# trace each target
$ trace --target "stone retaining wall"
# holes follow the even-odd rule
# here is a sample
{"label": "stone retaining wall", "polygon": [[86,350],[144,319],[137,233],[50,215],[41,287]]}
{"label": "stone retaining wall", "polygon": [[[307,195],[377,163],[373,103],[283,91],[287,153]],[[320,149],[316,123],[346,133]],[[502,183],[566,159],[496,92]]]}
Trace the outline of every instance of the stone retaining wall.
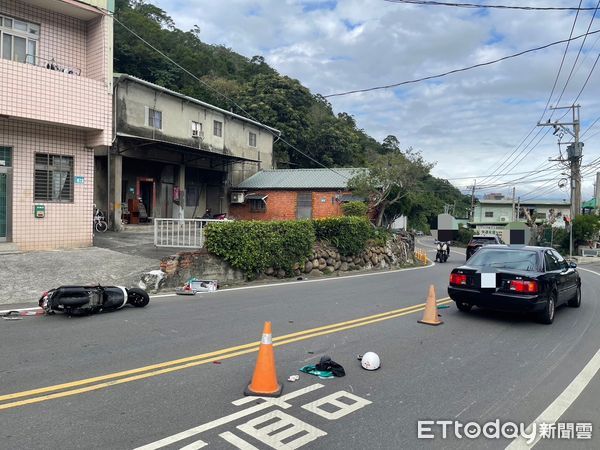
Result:
{"label": "stone retaining wall", "polygon": [[[269,268],[257,278],[285,278],[289,276],[297,277],[303,275],[314,276],[331,275],[356,270],[381,269],[397,267],[415,263],[414,255],[412,251],[412,243],[409,237],[400,235],[395,235],[385,246],[370,246],[358,255],[345,256],[340,254],[337,249],[325,243],[317,243],[309,260],[303,263],[295,263],[291,274],[287,274],[283,269]],[[193,277],[201,279],[216,279],[221,284],[238,283],[246,280],[244,273],[237,269],[232,268],[227,262],[203,249],[195,251],[181,252],[161,259],[160,269],[164,276],[157,277],[155,271],[143,275],[140,286],[152,292],[165,288],[173,288],[182,286],[187,280]]]}

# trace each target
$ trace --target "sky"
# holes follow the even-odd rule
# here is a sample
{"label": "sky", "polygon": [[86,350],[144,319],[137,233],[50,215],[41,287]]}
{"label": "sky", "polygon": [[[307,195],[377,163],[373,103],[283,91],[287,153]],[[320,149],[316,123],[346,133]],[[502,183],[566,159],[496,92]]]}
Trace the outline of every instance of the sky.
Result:
{"label": "sky", "polygon": [[[336,112],[346,112],[354,116],[359,127],[380,141],[389,135],[396,135],[402,148],[419,149],[427,160],[437,164],[431,172],[464,190],[477,179],[477,196],[496,191],[512,197],[512,187],[522,199],[569,199],[568,184],[565,167],[547,160],[560,158],[558,142],[571,143],[572,124],[554,134],[554,127],[537,127],[538,122],[573,122],[572,112],[566,109],[550,110],[546,106],[571,106],[576,100],[580,107],[584,200],[591,198],[600,156],[600,62],[594,67],[600,52],[600,32],[567,44],[563,43],[494,64],[429,80],[387,89],[328,98]],[[179,29],[188,30],[196,25],[201,29],[200,38],[206,43],[223,45],[245,56],[260,55],[281,74],[297,79],[314,93],[328,95],[418,79],[486,62],[569,38],[572,28],[574,37],[600,29],[600,9],[593,20],[593,11],[572,11],[534,11],[415,5],[373,0],[147,0],[166,11]],[[477,4],[559,7],[577,7],[580,0],[468,0]],[[582,7],[598,7],[600,0],[582,0]],[[566,158],[566,145],[561,145],[562,153]]]}

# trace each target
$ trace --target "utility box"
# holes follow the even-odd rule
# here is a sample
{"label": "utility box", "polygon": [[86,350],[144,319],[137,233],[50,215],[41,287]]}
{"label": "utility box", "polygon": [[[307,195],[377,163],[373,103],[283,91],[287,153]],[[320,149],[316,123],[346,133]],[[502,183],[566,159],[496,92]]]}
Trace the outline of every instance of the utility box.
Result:
{"label": "utility box", "polygon": [[34,214],[35,218],[40,218],[38,219],[45,218],[45,205],[41,205],[37,204],[38,205],[34,205]]}
{"label": "utility box", "polygon": [[529,245],[531,238],[531,231],[530,227],[526,224],[522,222],[510,222],[502,232],[502,237],[503,241],[507,244],[514,245]]}

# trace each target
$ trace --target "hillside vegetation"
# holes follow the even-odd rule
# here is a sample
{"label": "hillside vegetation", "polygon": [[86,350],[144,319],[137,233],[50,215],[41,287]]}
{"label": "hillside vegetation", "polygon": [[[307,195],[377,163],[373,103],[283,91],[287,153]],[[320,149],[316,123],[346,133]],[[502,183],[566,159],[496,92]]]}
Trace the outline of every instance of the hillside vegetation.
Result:
{"label": "hillside vegetation", "polygon": [[[200,40],[200,31],[197,27],[189,31],[181,31],[163,10],[143,0],[116,0],[116,18],[200,79],[200,83],[115,22],[115,71],[129,74],[252,118],[280,130],[284,139],[300,151],[295,150],[281,141],[274,144],[274,160],[278,168],[299,168],[322,167],[302,153],[329,167],[368,167],[373,155],[399,151],[396,137],[390,136],[380,143],[358,127],[352,115],[343,112],[336,114],[327,100],[312,93],[297,80],[280,74],[266,63],[262,56],[245,57],[224,46],[206,44]],[[443,211],[444,204],[458,203],[455,211],[463,211],[468,204],[467,199],[448,182],[428,175],[419,180],[418,184],[388,216],[401,212],[408,215],[412,227],[426,228],[432,217]]]}

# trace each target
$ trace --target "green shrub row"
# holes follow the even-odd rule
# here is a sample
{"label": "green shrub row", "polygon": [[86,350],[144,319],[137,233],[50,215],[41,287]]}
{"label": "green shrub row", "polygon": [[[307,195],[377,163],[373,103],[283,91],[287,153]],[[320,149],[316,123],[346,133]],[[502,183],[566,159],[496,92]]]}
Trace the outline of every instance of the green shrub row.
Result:
{"label": "green shrub row", "polygon": [[285,270],[289,275],[292,271],[293,264],[303,262],[310,258],[316,240],[327,241],[344,255],[358,254],[365,249],[368,240],[372,238],[382,239],[382,236],[375,236],[373,228],[367,218],[350,216],[313,220],[291,221],[238,221],[211,223],[205,230],[207,250],[227,261],[232,267],[242,270],[248,278],[255,278],[257,274],[271,267]]}
{"label": "green shrub row", "polygon": [[350,201],[352,202],[342,203],[342,209],[344,216],[351,216],[366,217],[368,210],[368,206],[365,202],[357,201]]}
{"label": "green shrub row", "polygon": [[295,262],[303,261],[310,256],[315,242],[314,228],[309,220],[288,222],[278,221],[269,222],[263,221],[235,221],[210,224],[205,230],[207,250],[212,253],[225,259],[232,267],[242,270],[248,278],[252,278],[269,267],[284,269],[286,273],[290,273]]}
{"label": "green shrub row", "polygon": [[347,217],[337,217],[313,220],[313,223],[317,240],[329,242],[332,246],[336,247],[342,255],[354,255],[359,253],[366,247],[367,241],[373,237],[373,228],[367,217],[361,217],[349,216]]}

